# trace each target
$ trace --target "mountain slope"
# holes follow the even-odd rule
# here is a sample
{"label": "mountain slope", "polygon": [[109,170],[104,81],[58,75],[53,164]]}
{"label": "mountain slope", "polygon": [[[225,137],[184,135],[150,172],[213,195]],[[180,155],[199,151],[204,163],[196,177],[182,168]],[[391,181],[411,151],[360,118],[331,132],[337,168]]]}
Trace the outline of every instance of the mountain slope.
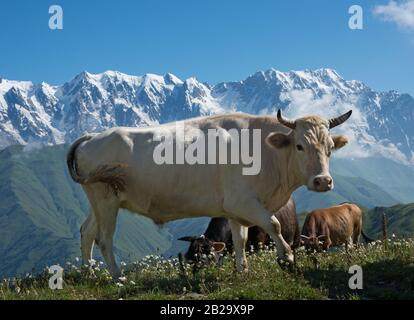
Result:
{"label": "mountain slope", "polygon": [[353,177],[360,177],[375,184],[385,191],[401,203],[408,203],[414,201],[414,168],[411,166],[407,166],[388,159],[373,157],[367,158],[333,158],[331,162],[331,171],[339,175]]}
{"label": "mountain slope", "polygon": [[294,192],[295,199],[297,199],[297,211],[299,212],[312,210],[318,208],[328,207],[343,202],[353,202],[369,208],[380,205],[383,206],[389,206],[400,202],[376,185],[364,179],[357,177],[346,177],[335,174],[333,176],[335,185],[333,191],[326,193],[317,193],[309,191],[304,187],[301,188]]}

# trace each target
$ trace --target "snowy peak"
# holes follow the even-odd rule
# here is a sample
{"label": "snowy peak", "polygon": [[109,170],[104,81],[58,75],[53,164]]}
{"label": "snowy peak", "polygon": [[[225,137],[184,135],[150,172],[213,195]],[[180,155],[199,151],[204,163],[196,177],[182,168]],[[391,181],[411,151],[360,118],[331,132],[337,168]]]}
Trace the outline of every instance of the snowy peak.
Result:
{"label": "snowy peak", "polygon": [[164,76],[164,80],[166,84],[171,85],[180,85],[184,82],[178,78],[174,75],[170,73],[168,73]]}
{"label": "snowy peak", "polygon": [[25,81],[14,81],[0,78],[0,148],[13,144],[24,144],[33,142],[50,144],[70,142],[85,132],[97,132],[113,126],[145,126],[204,115],[235,111],[247,112],[253,114],[274,114],[279,109],[283,109],[285,115],[293,118],[312,113],[328,117],[353,109],[353,115],[347,123],[336,130],[344,132],[352,137],[352,142],[343,156],[365,157],[375,155],[385,156],[404,163],[414,163],[414,100],[412,96],[394,91],[384,92],[376,92],[360,81],[343,79],[335,70],[328,68],[282,72],[274,69],[256,72],[242,81],[225,82],[212,86],[201,82],[194,77],[182,80],[170,73],[163,75],[149,74],[134,76],[111,70],[96,74],[82,72],[61,86],[51,86],[47,83],[35,84]]}

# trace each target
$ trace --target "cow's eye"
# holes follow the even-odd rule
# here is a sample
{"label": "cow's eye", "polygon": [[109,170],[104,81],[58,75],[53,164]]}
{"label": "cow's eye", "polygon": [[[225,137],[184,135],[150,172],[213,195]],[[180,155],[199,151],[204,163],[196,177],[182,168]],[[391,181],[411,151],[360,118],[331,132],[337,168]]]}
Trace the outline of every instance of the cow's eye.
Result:
{"label": "cow's eye", "polygon": [[304,149],[302,145],[298,144],[297,143],[296,147],[298,151],[304,151]]}
{"label": "cow's eye", "polygon": [[330,157],[331,155],[331,151],[328,151],[327,156]]}

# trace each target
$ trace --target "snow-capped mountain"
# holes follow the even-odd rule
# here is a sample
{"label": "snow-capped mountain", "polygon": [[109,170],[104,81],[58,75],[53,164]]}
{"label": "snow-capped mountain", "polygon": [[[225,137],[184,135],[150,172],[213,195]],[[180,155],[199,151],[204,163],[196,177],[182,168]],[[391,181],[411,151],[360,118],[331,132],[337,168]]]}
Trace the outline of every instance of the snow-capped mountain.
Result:
{"label": "snow-capped mountain", "polygon": [[407,94],[401,94],[395,91],[383,92],[376,92],[361,82],[345,80],[332,69],[325,69],[284,72],[271,69],[264,72],[258,72],[241,81],[220,83],[214,86],[203,83],[192,77],[184,81],[171,74],[161,75],[147,74],[143,76],[132,76],[113,71],[109,71],[96,75],[84,72],[60,86],[52,86],[45,83],[38,84],[0,79],[0,149],[12,144],[57,144],[71,141],[86,132],[97,132],[113,126],[144,126],[203,115],[213,114],[231,111],[240,111],[255,114],[274,113],[280,108],[284,110],[284,114],[293,118],[307,114],[319,114],[325,117],[335,116],[350,109],[354,110],[353,117],[337,130],[351,135],[352,142],[343,156],[364,157],[374,155],[380,155],[405,163],[414,163],[414,98]]}

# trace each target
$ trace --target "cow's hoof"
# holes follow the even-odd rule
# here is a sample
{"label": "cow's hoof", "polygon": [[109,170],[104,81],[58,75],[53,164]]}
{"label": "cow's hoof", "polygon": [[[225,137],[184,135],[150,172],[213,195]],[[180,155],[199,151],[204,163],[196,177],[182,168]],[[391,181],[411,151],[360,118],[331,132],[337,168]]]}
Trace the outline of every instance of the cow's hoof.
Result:
{"label": "cow's hoof", "polygon": [[290,252],[286,254],[286,262],[287,260],[289,264],[294,264],[295,262],[295,258],[293,253],[291,252]]}
{"label": "cow's hoof", "polygon": [[240,268],[236,268],[237,273],[246,273],[250,270],[246,267],[242,267]]}
{"label": "cow's hoof", "polygon": [[117,269],[110,271],[111,276],[114,281],[121,281],[123,280],[118,280],[123,276],[121,271],[120,269]]}
{"label": "cow's hoof", "polygon": [[237,273],[247,273],[249,270],[248,266],[244,265],[240,266],[237,266],[236,269]]}
{"label": "cow's hoof", "polygon": [[294,271],[294,263],[293,254],[292,257],[288,256],[286,257],[278,258],[277,261],[280,267],[284,270],[286,270],[292,272]]}

